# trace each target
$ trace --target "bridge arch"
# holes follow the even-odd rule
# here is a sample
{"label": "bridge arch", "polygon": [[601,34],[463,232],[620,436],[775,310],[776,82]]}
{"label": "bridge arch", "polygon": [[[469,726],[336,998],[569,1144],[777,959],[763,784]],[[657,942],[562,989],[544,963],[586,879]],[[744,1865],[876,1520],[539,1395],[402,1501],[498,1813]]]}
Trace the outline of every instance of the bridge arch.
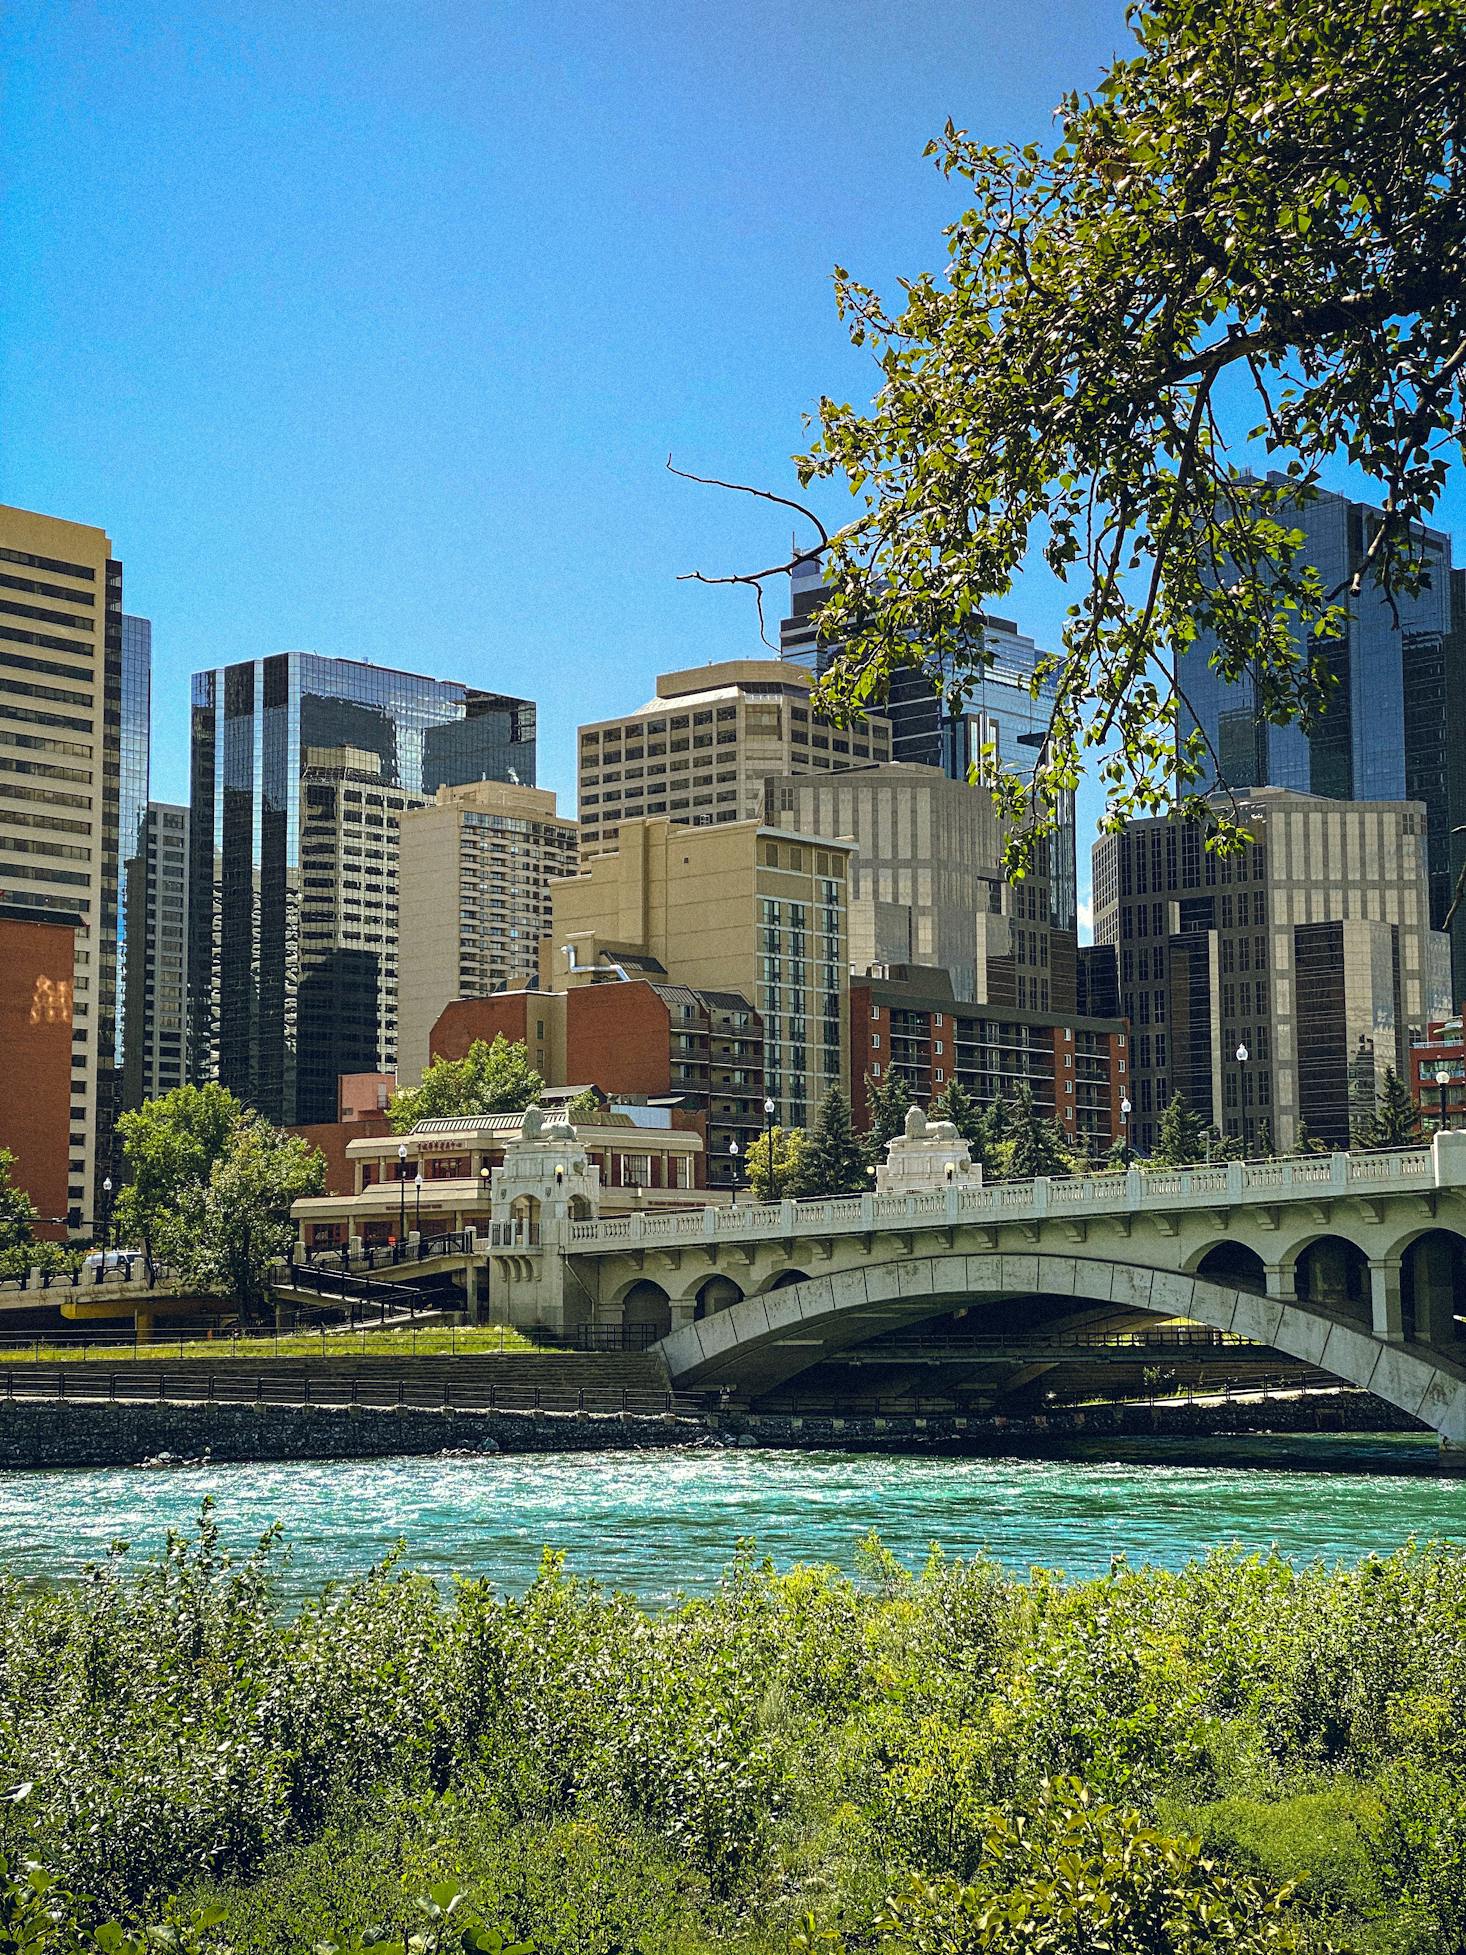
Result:
{"label": "bridge arch", "polygon": [[1337,1231],[1321,1231],[1291,1245],[1284,1266],[1291,1266],[1294,1291],[1300,1301],[1338,1312],[1368,1312],[1370,1293],[1369,1254],[1354,1241]]}
{"label": "bridge arch", "polygon": [[780,1289],[792,1287],[810,1280],[806,1271],[796,1268],[788,1268],[773,1274],[760,1284],[757,1293],[762,1295]]}
{"label": "bridge arch", "polygon": [[698,1320],[731,1308],[743,1300],[744,1291],[733,1279],[721,1271],[705,1279],[694,1295],[694,1318]]}
{"label": "bridge arch", "polygon": [[1262,1257],[1257,1251],[1232,1238],[1225,1238],[1213,1244],[1188,1260],[1187,1273],[1261,1296],[1267,1293],[1267,1269]]}
{"label": "bridge arch", "polygon": [[628,1331],[637,1326],[647,1339],[664,1339],[671,1329],[671,1303],[667,1291],[659,1284],[644,1277],[625,1286],[620,1297],[623,1323]]}
{"label": "bridge arch", "polygon": [[663,1339],[660,1347],[676,1386],[692,1389],[727,1387],[759,1396],[813,1365],[886,1330],[970,1306],[982,1308],[1036,1293],[1165,1317],[1180,1317],[1262,1342],[1369,1391],[1431,1427],[1452,1445],[1466,1445],[1466,1368],[1434,1351],[1376,1338],[1370,1331],[1304,1299],[1269,1298],[1231,1283],[1079,1255],[986,1252],[972,1255],[941,1253],[866,1263],[750,1297],[711,1318],[683,1326]]}

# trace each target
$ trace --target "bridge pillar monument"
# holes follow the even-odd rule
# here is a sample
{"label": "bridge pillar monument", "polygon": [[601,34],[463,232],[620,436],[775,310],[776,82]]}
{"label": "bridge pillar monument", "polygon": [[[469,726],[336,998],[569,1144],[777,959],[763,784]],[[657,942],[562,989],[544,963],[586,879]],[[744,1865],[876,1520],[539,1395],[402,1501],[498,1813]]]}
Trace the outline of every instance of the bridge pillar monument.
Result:
{"label": "bridge pillar monument", "polygon": [[887,1161],[876,1170],[876,1185],[878,1194],[928,1192],[962,1188],[979,1188],[983,1182],[981,1166],[972,1162],[970,1150],[951,1121],[931,1119],[915,1104],[908,1111],[902,1133],[887,1143]]}
{"label": "bridge pillar monument", "polygon": [[541,1327],[561,1335],[590,1318],[590,1303],[577,1278],[568,1254],[574,1222],[598,1218],[600,1207],[600,1171],[590,1160],[573,1127],[560,1113],[547,1116],[534,1104],[524,1113],[519,1134],[507,1142],[503,1164],[492,1171],[489,1238],[489,1299],[494,1316],[520,1328]]}

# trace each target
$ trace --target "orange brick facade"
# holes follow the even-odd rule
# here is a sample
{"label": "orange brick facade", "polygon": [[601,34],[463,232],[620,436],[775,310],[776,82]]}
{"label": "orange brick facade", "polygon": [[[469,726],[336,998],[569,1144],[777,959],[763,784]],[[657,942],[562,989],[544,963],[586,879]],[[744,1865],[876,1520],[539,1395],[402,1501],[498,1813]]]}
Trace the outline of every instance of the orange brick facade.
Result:
{"label": "orange brick facade", "polygon": [[48,1222],[37,1229],[42,1238],[63,1239],[66,1229],[73,1020],[74,932],[72,925],[24,920],[0,915],[0,1050],[4,1055],[4,1091],[0,1093],[0,1144],[15,1154],[14,1176]]}

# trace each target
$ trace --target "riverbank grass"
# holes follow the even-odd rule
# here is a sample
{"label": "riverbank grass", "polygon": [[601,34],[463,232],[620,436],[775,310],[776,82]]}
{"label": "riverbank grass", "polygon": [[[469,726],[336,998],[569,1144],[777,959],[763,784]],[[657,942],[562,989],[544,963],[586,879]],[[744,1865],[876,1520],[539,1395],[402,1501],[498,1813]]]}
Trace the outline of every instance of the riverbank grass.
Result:
{"label": "riverbank grass", "polygon": [[0,1363],[81,1362],[109,1365],[134,1361],[182,1363],[283,1358],[304,1358],[347,1361],[363,1357],[420,1357],[518,1355],[533,1354],[550,1358],[577,1355],[558,1347],[535,1343],[510,1326],[447,1326],[362,1328],[211,1337],[155,1335],[145,1340],[49,1336],[0,1344]]}
{"label": "riverbank grass", "polygon": [[0,1856],[12,1869],[36,1860],[77,1900],[53,1904],[74,1938],[25,1940],[40,1955],[117,1945],[84,1938],[99,1917],[155,1921],[171,1906],[176,1947],[210,1955],[401,1947],[494,1949],[518,1938],[545,1955],[1080,1955],[1104,1947],[1162,1955],[1429,1955],[1466,1946],[1466,1555],[1434,1544],[1331,1569],[1227,1550],[1175,1573],[1115,1562],[1107,1577],[1081,1581],[934,1555],[915,1575],[872,1538],[852,1575],[810,1566],[779,1574],[745,1549],[712,1596],[652,1609],[576,1578],[557,1553],[518,1597],[466,1579],[444,1590],[397,1559],[287,1615],[276,1602],[277,1535],[232,1561],[206,1506],[198,1533],[137,1566],[120,1550],[90,1580],[55,1589],[0,1583],[0,1785]]}

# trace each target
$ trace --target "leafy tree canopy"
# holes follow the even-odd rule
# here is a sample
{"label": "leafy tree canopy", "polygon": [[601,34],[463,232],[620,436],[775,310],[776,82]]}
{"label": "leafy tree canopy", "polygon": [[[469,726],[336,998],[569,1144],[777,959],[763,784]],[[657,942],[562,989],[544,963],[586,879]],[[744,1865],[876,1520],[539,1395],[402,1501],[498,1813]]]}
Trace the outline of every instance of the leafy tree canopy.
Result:
{"label": "leafy tree canopy", "polygon": [[38,1212],[28,1192],[16,1184],[14,1177],[16,1158],[11,1150],[0,1146],[0,1253],[21,1247],[33,1240],[33,1228]]}
{"label": "leafy tree canopy", "polygon": [[272,1263],[288,1254],[294,1235],[290,1212],[294,1200],[323,1192],[326,1166],[320,1153],[301,1137],[278,1130],[260,1116],[250,1115],[236,1124],[206,1183],[195,1187],[186,1203],[184,1265],[189,1276],[207,1291],[231,1297],[245,1317],[259,1315],[267,1296],[267,1273]]}
{"label": "leafy tree canopy", "polygon": [[762,1133],[750,1144],[745,1158],[748,1186],[759,1201],[797,1198],[804,1193],[804,1161],[810,1138],[802,1128],[786,1129],[776,1125],[769,1133]]}
{"label": "leafy tree canopy", "polygon": [[428,1066],[418,1087],[401,1089],[394,1097],[387,1111],[394,1131],[402,1133],[426,1118],[520,1112],[539,1099],[546,1086],[542,1076],[529,1062],[526,1045],[496,1034],[492,1042],[473,1040],[465,1057],[459,1060],[440,1059]]}
{"label": "leafy tree canopy", "polygon": [[248,1116],[243,1105],[226,1088],[212,1083],[201,1086],[184,1085],[121,1115],[116,1126],[122,1148],[125,1182],[113,1209],[114,1239],[124,1246],[141,1247],[150,1255],[170,1263],[180,1255],[184,1209],[194,1193],[206,1185],[215,1163],[223,1156],[236,1129]]}
{"label": "leafy tree canopy", "polygon": [[[797,462],[801,481],[843,480],[859,506],[849,523],[814,540],[794,561],[820,561],[829,585],[823,629],[843,650],[821,687],[827,705],[846,715],[881,701],[892,669],[933,658],[940,685],[956,695],[989,660],[980,621],[1033,551],[1075,592],[1050,669],[1058,697],[1030,780],[984,763],[1000,805],[1015,818],[1009,863],[1020,868],[1088,755],[1099,754],[1110,822],[1175,806],[1215,820],[1197,793],[1217,761],[1189,724],[1173,660],[1205,630],[1210,661],[1224,679],[1255,681],[1263,714],[1276,724],[1319,713],[1329,693],[1324,650],[1367,576],[1396,591],[1418,576],[1408,525],[1432,510],[1466,427],[1466,170],[1460,145],[1466,85],[1466,10],[1458,0],[1332,0],[1330,5],[1200,7],[1192,0],[1145,0],[1128,12],[1135,49],[1108,69],[1095,93],[1065,96],[1052,145],[989,145],[950,123],[928,152],[970,205],[947,231],[944,268],[906,283],[896,308],[838,267],[836,297],[856,344],[874,351],[882,384],[870,409],[822,400],[818,440]],[[1383,515],[1334,589],[1303,564],[1295,515],[1335,456],[1357,465],[1378,482]],[[1280,479],[1250,480],[1238,466],[1265,451]],[[762,585],[788,562],[716,581]]]}

